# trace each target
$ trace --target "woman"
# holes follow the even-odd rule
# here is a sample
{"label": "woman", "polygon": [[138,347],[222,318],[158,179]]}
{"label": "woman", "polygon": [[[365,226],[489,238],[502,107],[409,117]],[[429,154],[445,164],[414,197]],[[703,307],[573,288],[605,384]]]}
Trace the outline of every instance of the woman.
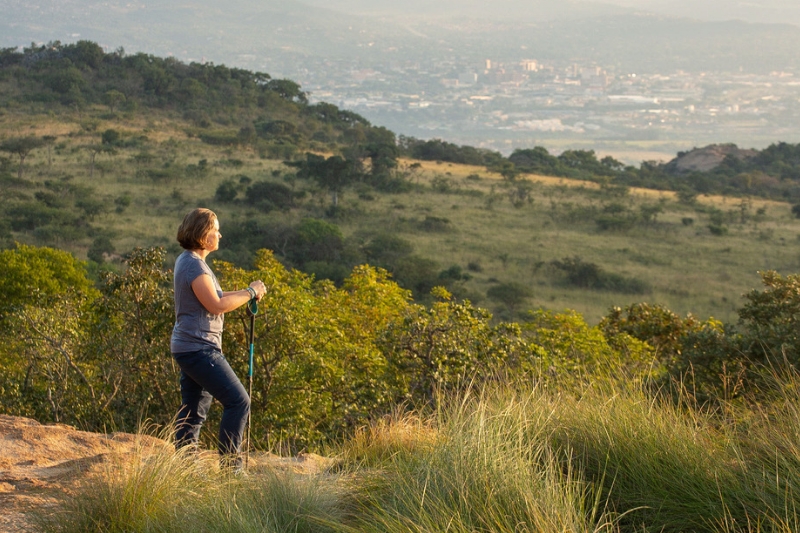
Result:
{"label": "woman", "polygon": [[245,289],[229,292],[223,292],[215,275],[206,263],[206,256],[218,249],[221,236],[217,216],[208,209],[198,208],[187,214],[177,232],[177,240],[185,250],[176,260],[174,271],[174,292],[176,320],[171,339],[171,353],[181,369],[180,377],[182,404],[177,416],[176,431],[176,448],[195,444],[213,398],[217,399],[224,408],[219,430],[219,451],[225,463],[235,468],[241,468],[241,461],[238,456],[250,408],[250,399],[245,388],[235,374],[223,355],[221,342],[224,314],[246,304],[252,298],[260,299],[267,291],[261,280],[254,281]]}

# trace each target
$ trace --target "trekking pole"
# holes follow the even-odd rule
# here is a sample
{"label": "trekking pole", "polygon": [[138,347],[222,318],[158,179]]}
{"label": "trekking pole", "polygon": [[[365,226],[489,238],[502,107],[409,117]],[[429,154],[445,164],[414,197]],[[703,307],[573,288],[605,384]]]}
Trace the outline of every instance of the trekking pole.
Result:
{"label": "trekking pole", "polygon": [[[248,373],[249,387],[248,394],[252,403],[252,391],[254,360],[254,331],[255,317],[258,312],[258,301],[253,297],[247,304],[247,313],[250,319],[249,342],[249,360]],[[249,467],[249,461],[251,437],[251,411],[248,412],[245,464],[245,472]]]}

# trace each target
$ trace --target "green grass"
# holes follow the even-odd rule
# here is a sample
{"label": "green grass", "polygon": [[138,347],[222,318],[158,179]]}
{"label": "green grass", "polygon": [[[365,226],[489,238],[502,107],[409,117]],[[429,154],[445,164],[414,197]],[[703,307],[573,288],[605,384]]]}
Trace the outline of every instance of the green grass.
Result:
{"label": "green grass", "polygon": [[36,519],[39,531],[56,533],[81,532],[181,532],[187,530],[212,533],[301,531],[312,533],[334,532],[333,524],[342,524],[345,512],[341,490],[332,479],[302,476],[288,472],[264,471],[254,473],[253,478],[235,476],[218,468],[216,454],[204,459],[164,450],[155,453],[143,451],[129,462],[125,457],[111,464],[100,482],[94,480],[87,482],[78,494],[70,498],[55,512],[50,509]]}
{"label": "green grass", "polygon": [[546,381],[493,388],[440,402],[438,411],[429,415],[399,414],[364,429],[332,451],[337,460],[331,468],[317,474],[292,474],[262,466],[241,480],[221,474],[212,463],[169,452],[141,456],[110,469],[105,477],[88,484],[42,523],[42,531],[178,531],[190,524],[195,531],[422,532],[642,532],[789,533],[800,525],[800,448],[800,395],[796,377],[775,378],[772,403],[724,405],[713,412],[696,406],[689,395],[676,402],[623,381],[594,380],[594,384],[558,384]]}
{"label": "green grass", "polygon": [[[598,208],[608,201],[592,189],[563,188],[541,185],[534,190],[533,204],[514,209],[504,198],[488,209],[485,197],[450,194],[412,193],[402,198],[381,199],[369,208],[376,214],[368,225],[399,232],[414,243],[422,256],[437,258],[443,266],[477,263],[482,267],[466,285],[465,293],[477,303],[498,312],[501,307],[485,298],[486,290],[496,282],[516,281],[530,286],[535,294],[528,305],[558,310],[569,308],[579,311],[591,322],[598,320],[611,306],[646,301],[663,304],[681,314],[693,313],[702,317],[714,316],[725,321],[736,320],[735,310],[742,305],[741,295],[759,284],[758,271],[770,269],[793,273],[800,265],[795,252],[797,222],[791,218],[788,205],[769,204],[764,221],[730,225],[728,234],[721,237],[713,236],[707,228],[706,215],[696,213],[694,208],[669,201],[654,224],[621,232],[601,232],[592,219],[580,216],[581,210],[594,206]],[[551,261],[575,256],[597,264],[605,270],[646,281],[653,289],[646,295],[629,295],[580,289],[562,285],[548,267]],[[452,232],[422,234],[406,230],[408,220],[421,220],[427,215],[447,218],[451,221]],[[477,184],[464,181],[462,186],[486,192],[499,181],[487,179]],[[656,201],[635,196],[625,200],[636,210],[641,203]],[[351,231],[356,231],[365,224],[359,220],[346,226]],[[681,218],[695,218],[692,226],[683,225]],[[392,201],[404,203],[405,209],[392,208]],[[734,210],[735,202],[730,200],[724,210]]]}
{"label": "green grass", "polygon": [[[792,217],[789,204],[753,200],[745,222],[738,220],[740,199],[700,198],[699,207],[678,204],[670,193],[633,193],[617,200],[592,184],[576,185],[561,178],[534,182],[530,202],[513,208],[501,180],[480,168],[449,164],[424,163],[412,179],[419,189],[403,194],[369,193],[372,199],[362,198],[350,188],[341,195],[341,215],[332,220],[356,246],[377,232],[393,232],[412,242],[417,255],[434,260],[441,271],[456,264],[472,277],[456,288],[456,293],[506,319],[522,319],[526,309],[577,310],[591,323],[597,322],[611,307],[644,301],[664,305],[676,312],[735,322],[743,293],[760,285],[758,271],[773,269],[785,274],[798,271],[797,237],[800,221]],[[272,171],[289,172],[279,161],[262,159],[246,149],[210,146],[184,133],[188,126],[179,118],[155,111],[149,117],[120,115],[114,120],[97,119],[94,131],[87,131],[75,116],[32,115],[9,112],[3,116],[9,131],[38,135],[59,133],[50,167],[45,148],[33,152],[25,162],[25,177],[35,183],[35,188],[21,192],[31,200],[46,180],[57,181],[69,176],[70,182],[94,187],[95,195],[113,209],[91,221],[94,230],[108,233],[119,255],[137,246],[166,245],[174,255],[178,252],[173,233],[184,212],[199,205],[210,207],[220,214],[224,249],[226,224],[247,220],[293,223],[305,217],[324,218],[330,200],[328,193],[300,180],[293,186],[308,193],[292,211],[262,213],[242,203],[221,204],[213,199],[217,186],[226,179],[244,174],[255,181],[263,179],[283,180]],[[567,286],[550,262],[576,256],[599,266],[606,272],[642,281],[650,288],[643,294],[626,294]],[[663,198],[663,210],[653,223],[618,232],[600,230],[590,212],[619,201],[636,213],[642,204],[653,204]],[[154,156],[148,168],[184,168],[206,158],[210,169],[207,175],[157,183],[137,174],[133,156],[144,149]],[[123,133],[123,140],[145,135],[148,139],[138,148],[120,148],[115,154],[98,154],[94,178],[90,180],[88,154],[81,146],[99,140],[99,133],[111,127]],[[510,282],[522,283],[534,292],[522,309],[511,312],[485,295],[493,285]],[[55,245],[85,258],[93,237],[53,242],[30,232],[9,232],[4,239],[40,245]],[[710,204],[729,214],[726,235],[716,236],[708,230]],[[420,227],[426,216],[449,220],[445,231],[426,231]],[[436,176],[450,180],[450,192],[434,192],[429,185]],[[128,193],[133,203],[121,213],[114,212],[113,200]],[[237,169],[225,163],[231,158],[243,162]],[[14,201],[10,196],[1,202],[4,208]],[[14,173],[17,163],[12,159],[8,172]],[[767,211],[756,218],[756,211],[763,206]],[[694,219],[690,226],[681,221],[688,218]],[[87,111],[99,116],[104,110]],[[466,178],[478,173],[480,180]]]}

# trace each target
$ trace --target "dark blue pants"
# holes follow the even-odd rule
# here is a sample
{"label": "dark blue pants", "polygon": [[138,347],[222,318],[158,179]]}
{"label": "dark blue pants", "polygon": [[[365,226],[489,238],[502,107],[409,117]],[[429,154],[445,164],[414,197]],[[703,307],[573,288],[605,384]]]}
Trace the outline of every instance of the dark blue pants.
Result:
{"label": "dark blue pants", "polygon": [[217,399],[224,408],[219,430],[219,452],[224,455],[239,453],[250,409],[250,399],[246,390],[221,352],[211,347],[193,352],[175,353],[173,356],[181,369],[180,383],[181,387],[182,404],[177,416],[176,429],[176,448],[196,443],[213,398]]}

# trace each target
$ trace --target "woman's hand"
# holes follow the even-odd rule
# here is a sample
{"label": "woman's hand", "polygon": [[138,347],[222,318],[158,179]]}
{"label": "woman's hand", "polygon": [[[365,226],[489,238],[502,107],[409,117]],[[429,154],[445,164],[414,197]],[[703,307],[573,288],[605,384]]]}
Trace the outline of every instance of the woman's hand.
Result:
{"label": "woman's hand", "polygon": [[249,287],[255,291],[255,296],[256,300],[260,300],[264,296],[266,292],[266,286],[261,280],[257,280],[250,283]]}

